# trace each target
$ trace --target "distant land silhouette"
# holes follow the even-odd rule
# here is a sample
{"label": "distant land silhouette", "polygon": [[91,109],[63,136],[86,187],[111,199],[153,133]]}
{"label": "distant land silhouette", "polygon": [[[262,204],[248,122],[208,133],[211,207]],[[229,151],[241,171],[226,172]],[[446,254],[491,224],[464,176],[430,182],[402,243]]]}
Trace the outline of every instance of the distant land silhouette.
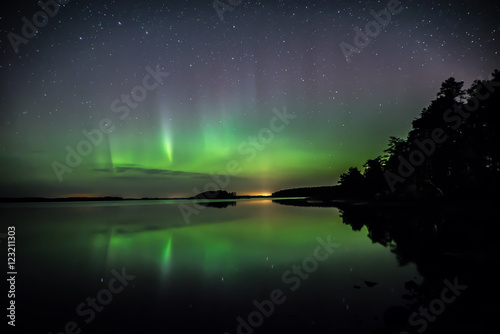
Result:
{"label": "distant land silhouette", "polygon": [[217,190],[215,191],[209,191],[198,194],[192,197],[159,198],[157,197],[127,198],[113,196],[95,197],[90,196],[86,197],[81,196],[77,197],[48,198],[42,197],[31,197],[9,198],[8,197],[0,198],[0,203],[16,203],[39,202],[66,202],[89,201],[135,201],[139,200],[143,201],[158,200],[210,200],[233,199],[267,198],[271,196],[258,195],[260,196],[238,195],[234,192],[228,192],[224,190]]}
{"label": "distant land silhouette", "polygon": [[340,186],[321,186],[319,187],[306,187],[289,189],[281,190],[272,193],[272,197],[310,197],[327,198],[340,196],[341,190]]}
{"label": "distant land silhouette", "polygon": [[235,199],[236,197],[236,193],[234,192],[230,192],[223,190],[218,190],[214,191],[206,191],[198,194],[193,197],[189,198],[192,199]]}
{"label": "distant land silhouette", "polygon": [[125,199],[121,197],[116,197],[107,196],[103,197],[75,197],[55,198],[33,197],[11,198],[0,198],[0,203],[21,202],[64,202],[87,201],[116,201],[131,200],[129,199]]}

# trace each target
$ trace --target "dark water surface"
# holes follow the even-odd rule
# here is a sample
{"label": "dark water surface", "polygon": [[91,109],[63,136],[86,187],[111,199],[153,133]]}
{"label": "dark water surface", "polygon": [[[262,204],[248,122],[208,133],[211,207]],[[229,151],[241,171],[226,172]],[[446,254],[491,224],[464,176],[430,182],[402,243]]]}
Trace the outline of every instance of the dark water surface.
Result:
{"label": "dark water surface", "polygon": [[[280,205],[268,199],[256,200],[241,200],[226,207],[200,207],[187,224],[180,212],[179,204],[190,205],[191,201],[155,201],[6,204],[1,207],[0,233],[7,233],[7,226],[16,226],[16,332],[59,333],[253,333],[365,333],[386,326],[387,310],[403,308],[409,303],[406,295],[411,285],[420,286],[423,280],[414,261],[402,261],[394,251],[394,243],[389,236],[386,245],[374,241],[366,224],[355,227],[344,223],[337,208],[301,207]],[[6,239],[1,239],[2,257],[6,252]]]}

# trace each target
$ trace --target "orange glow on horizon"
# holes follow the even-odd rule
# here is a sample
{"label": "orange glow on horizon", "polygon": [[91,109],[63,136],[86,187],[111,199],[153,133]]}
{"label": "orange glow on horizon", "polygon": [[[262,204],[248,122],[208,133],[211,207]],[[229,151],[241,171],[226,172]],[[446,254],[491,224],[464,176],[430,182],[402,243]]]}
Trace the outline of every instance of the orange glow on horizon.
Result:
{"label": "orange glow on horizon", "polygon": [[238,195],[245,196],[271,196],[272,194],[273,193],[263,192],[256,192],[254,193],[246,193],[238,194],[237,192],[237,197]]}

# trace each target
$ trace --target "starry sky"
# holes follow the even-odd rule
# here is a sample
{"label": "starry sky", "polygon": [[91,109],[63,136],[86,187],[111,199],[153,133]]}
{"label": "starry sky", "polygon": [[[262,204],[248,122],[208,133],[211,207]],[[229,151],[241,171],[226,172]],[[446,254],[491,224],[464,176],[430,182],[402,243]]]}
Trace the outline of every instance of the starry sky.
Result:
{"label": "starry sky", "polygon": [[35,0],[10,3],[0,11],[0,197],[40,196],[51,197],[80,195],[138,197],[191,196],[200,191],[213,189],[213,185],[242,194],[268,194],[279,189],[304,186],[333,185],[349,166],[361,166],[368,159],[380,155],[387,146],[389,136],[406,137],[412,121],[435,97],[442,82],[452,76],[470,86],[473,80],[487,77],[499,65],[500,7],[498,1],[341,1],[219,1],[215,9],[212,1],[162,1],[60,0],[65,4],[55,8],[54,1],[44,0],[43,10]]}

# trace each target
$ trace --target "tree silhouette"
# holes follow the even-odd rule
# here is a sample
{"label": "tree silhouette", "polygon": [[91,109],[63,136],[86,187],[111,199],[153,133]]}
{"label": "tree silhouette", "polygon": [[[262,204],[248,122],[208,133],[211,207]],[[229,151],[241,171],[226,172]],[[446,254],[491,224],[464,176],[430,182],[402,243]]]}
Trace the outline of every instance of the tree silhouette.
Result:
{"label": "tree silhouette", "polygon": [[366,193],[366,183],[364,177],[357,167],[350,167],[347,173],[340,175],[339,183],[343,194],[348,197],[364,197]]}
{"label": "tree silhouette", "polygon": [[385,183],[384,170],[384,166],[385,162],[381,156],[376,157],[378,158],[373,159],[369,159],[363,166],[365,168],[363,174],[365,179],[366,191],[366,196],[372,197],[376,195],[384,187]]}
{"label": "tree silhouette", "polygon": [[[500,177],[500,72],[495,69],[490,80],[476,80],[468,90],[463,89],[464,82],[451,77],[443,82],[435,100],[430,103],[412,123],[412,128],[406,139],[390,137],[388,147],[385,151],[386,155],[368,160],[364,165],[364,173],[353,167],[340,176],[339,184],[345,196],[362,198],[388,192],[387,179],[384,175],[394,175],[397,185],[391,188],[392,197],[397,197],[411,190],[420,197],[435,196],[442,192],[449,197],[456,197],[485,195],[489,192],[499,193]],[[403,161],[408,165],[411,161],[411,170],[403,177],[399,175]]]}

